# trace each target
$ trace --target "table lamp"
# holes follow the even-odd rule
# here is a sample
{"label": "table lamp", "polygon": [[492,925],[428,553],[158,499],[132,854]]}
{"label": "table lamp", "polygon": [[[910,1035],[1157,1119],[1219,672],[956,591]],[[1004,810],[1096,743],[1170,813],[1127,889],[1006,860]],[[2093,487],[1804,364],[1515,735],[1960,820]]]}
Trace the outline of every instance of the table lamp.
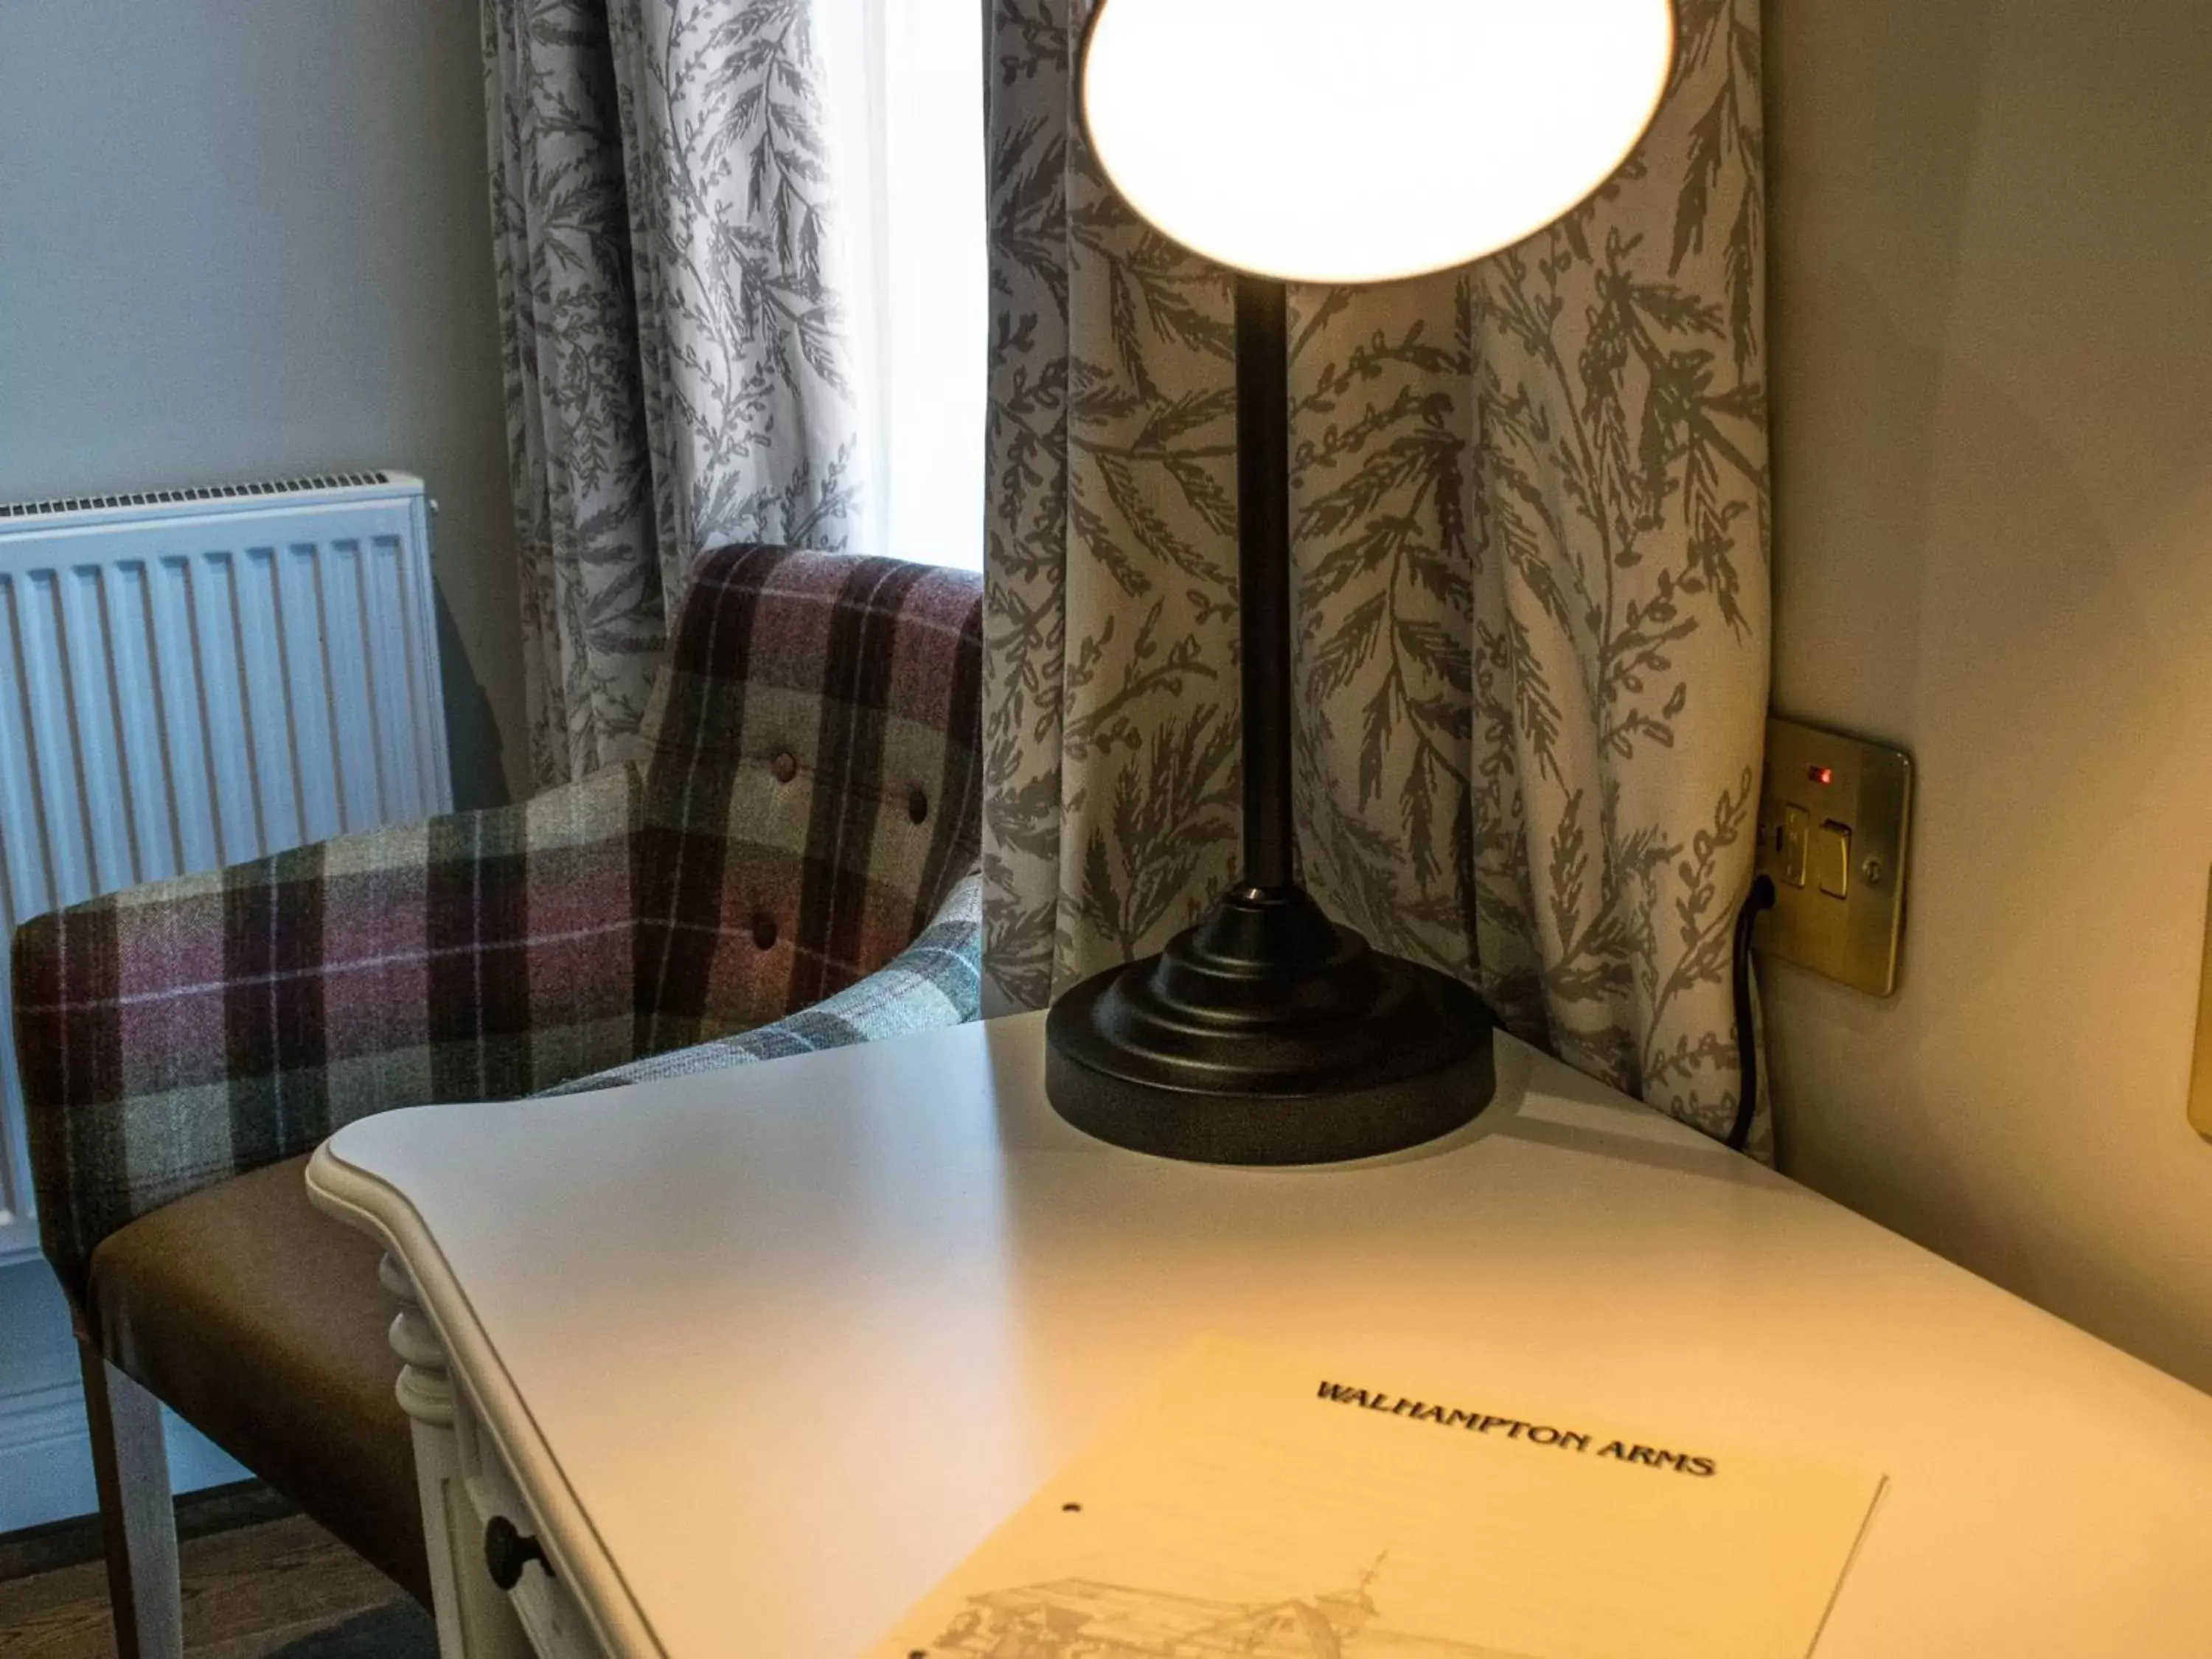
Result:
{"label": "table lamp", "polygon": [[1166,1157],[1234,1164],[1322,1163],[1398,1151],[1459,1127],[1487,1105],[1493,1086],[1491,1014],[1472,989],[1444,972],[1374,951],[1357,932],[1333,922],[1294,878],[1286,283],[1382,283],[1465,264],[1554,222],[1604,182],[1642,137],[1667,84],[1674,40],[1670,0],[1101,0],[1085,35],[1078,77],[1080,115],[1103,173],[1135,212],[1170,238],[1235,272],[1243,818],[1243,878],[1162,952],[1083,980],[1057,1000],[1048,1018],[1047,1091],[1060,1116],[1101,1139]]}

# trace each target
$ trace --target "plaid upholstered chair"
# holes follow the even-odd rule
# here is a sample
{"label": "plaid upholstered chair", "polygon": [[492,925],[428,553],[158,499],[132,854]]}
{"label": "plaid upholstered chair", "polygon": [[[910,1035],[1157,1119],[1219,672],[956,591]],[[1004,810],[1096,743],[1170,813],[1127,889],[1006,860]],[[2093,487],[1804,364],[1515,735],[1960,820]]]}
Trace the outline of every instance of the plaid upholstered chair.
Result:
{"label": "plaid upholstered chair", "polygon": [[310,1208],[301,1176],[306,1153],[347,1121],[404,1105],[601,1086],[974,1018],[978,994],[980,584],[974,576],[888,561],[742,547],[708,555],[696,568],[635,763],[608,769],[519,805],[352,836],[216,872],[125,890],[25,924],[15,943],[18,1036],[44,1243],[77,1313],[121,1642],[159,1646],[175,1583],[158,1398],[427,1602],[427,1562],[375,1246]]}

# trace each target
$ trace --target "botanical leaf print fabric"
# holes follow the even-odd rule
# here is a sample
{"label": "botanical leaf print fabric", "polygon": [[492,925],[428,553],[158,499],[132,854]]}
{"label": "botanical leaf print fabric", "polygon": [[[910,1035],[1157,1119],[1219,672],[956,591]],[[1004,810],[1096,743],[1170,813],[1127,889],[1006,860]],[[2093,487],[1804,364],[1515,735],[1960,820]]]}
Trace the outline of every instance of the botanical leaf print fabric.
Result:
{"label": "botanical leaf print fabric", "polygon": [[[1304,879],[1330,909],[1385,947],[1473,980],[1512,1030],[1686,1121],[1724,1133],[1738,1098],[1729,954],[1733,915],[1750,878],[1769,644],[1759,11],[1754,0],[1680,0],[1679,59],[1667,100],[1640,150],[1604,189],[1554,228],[1466,270],[1376,288],[1291,290],[1298,817]],[[1085,0],[994,0],[988,71],[993,347],[987,567],[986,977],[991,1006],[1040,1006],[1078,976],[1161,946],[1237,873],[1234,375],[1228,278],[1138,222],[1105,185],[1072,120],[1072,73]]]}
{"label": "botanical leaf print fabric", "polygon": [[629,754],[691,562],[707,546],[748,541],[842,550],[865,488],[839,254],[829,66],[810,0],[483,0],[482,13],[495,255],[524,591],[524,637],[533,769],[542,782],[581,775]]}

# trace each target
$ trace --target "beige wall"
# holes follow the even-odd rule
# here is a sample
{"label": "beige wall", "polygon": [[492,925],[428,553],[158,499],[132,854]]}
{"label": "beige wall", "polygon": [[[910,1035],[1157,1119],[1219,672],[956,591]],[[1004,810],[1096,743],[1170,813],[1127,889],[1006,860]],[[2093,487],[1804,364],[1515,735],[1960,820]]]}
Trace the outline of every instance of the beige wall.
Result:
{"label": "beige wall", "polygon": [[2212,1152],[2183,1116],[2212,833],[2212,28],[2201,0],[1768,0],[1778,708],[1903,742],[1918,760],[1920,789],[1903,989],[1881,1004],[1778,965],[1767,982],[1785,1167],[1818,1188],[2190,1380],[2212,1388]]}
{"label": "beige wall", "polygon": [[475,6],[443,0],[0,0],[0,500],[239,479],[378,464],[422,474],[442,507],[434,532],[436,578],[447,610],[446,681],[458,799],[477,804],[526,778],[515,566],[507,486]]}

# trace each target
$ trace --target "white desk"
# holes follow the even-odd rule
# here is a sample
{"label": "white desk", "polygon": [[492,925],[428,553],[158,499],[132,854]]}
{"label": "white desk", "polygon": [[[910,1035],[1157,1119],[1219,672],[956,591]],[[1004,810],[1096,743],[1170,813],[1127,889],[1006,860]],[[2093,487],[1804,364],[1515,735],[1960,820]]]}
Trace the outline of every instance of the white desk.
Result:
{"label": "white desk", "polygon": [[[1042,1018],[1024,1017],[605,1095],[390,1113],[342,1130],[310,1167],[317,1202],[386,1242],[423,1305],[398,1331],[432,1503],[456,1518],[443,1626],[482,1654],[517,1640],[481,1572],[480,1519],[439,1486],[456,1468],[550,1552],[561,1589],[529,1567],[520,1589],[538,1647],[689,1658],[848,1656],[870,1643],[1052,1471],[1130,1406],[1194,1334],[1209,1329],[1499,1397],[1608,1412],[1679,1431],[1869,1460],[1893,1478],[1820,1643],[1818,1659],[2212,1655],[2212,1401],[1869,1223],[1507,1041],[1496,1104],[1468,1130],[1424,1154],[1335,1170],[1256,1170],[1176,1165],[1104,1147],[1061,1126],[1040,1098]],[[440,1425],[441,1343],[458,1384],[454,1431]]]}

